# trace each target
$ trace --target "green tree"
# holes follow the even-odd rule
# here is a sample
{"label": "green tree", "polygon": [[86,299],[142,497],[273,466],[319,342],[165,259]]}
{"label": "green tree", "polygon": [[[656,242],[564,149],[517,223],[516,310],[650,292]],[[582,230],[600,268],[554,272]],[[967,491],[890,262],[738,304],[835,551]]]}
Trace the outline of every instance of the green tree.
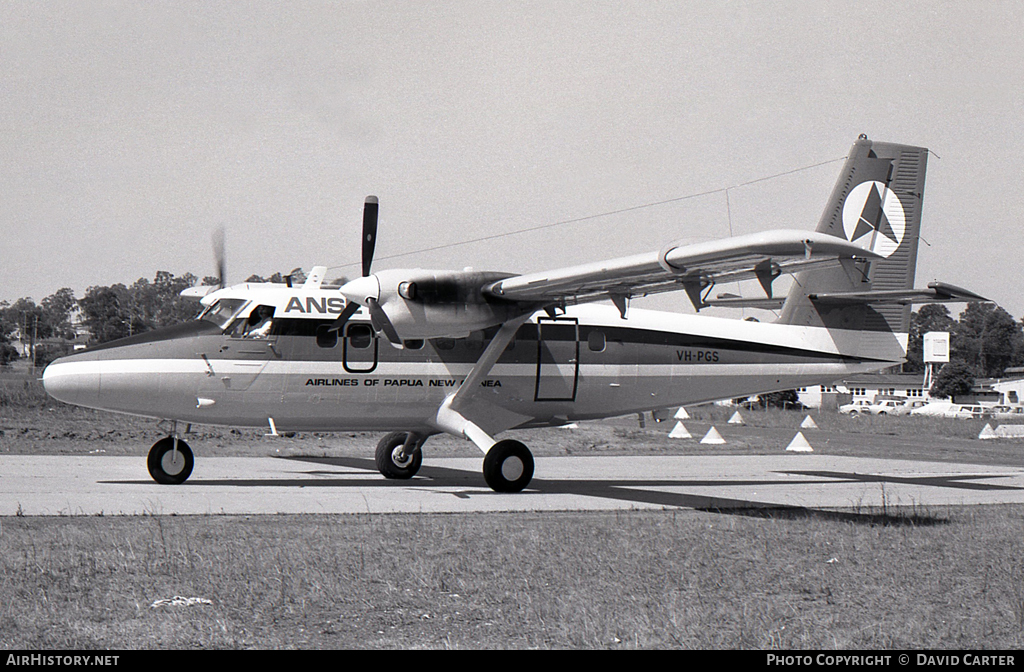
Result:
{"label": "green tree", "polygon": [[20,355],[15,347],[6,342],[0,342],[0,366],[6,366],[18,359]]}
{"label": "green tree", "polygon": [[102,343],[125,337],[149,329],[137,308],[127,287],[121,284],[108,287],[91,286],[79,303],[85,323],[90,329],[94,342]]}
{"label": "green tree", "polygon": [[71,322],[72,314],[77,308],[78,303],[71,288],[62,288],[53,294],[44,298],[40,304],[49,329],[53,335],[68,339],[73,339],[75,334]]}
{"label": "green tree", "polygon": [[990,377],[1000,376],[1007,367],[1021,364],[1020,356],[1024,351],[1024,335],[1021,323],[1016,321],[1003,309],[993,304],[976,302],[969,304],[960,316],[951,340],[951,358],[963,361],[979,375]]}
{"label": "green tree", "polygon": [[964,361],[954,360],[944,365],[936,376],[930,392],[933,397],[942,398],[952,398],[958,395],[970,394],[975,381],[974,371]]}
{"label": "green tree", "polygon": [[36,340],[48,338],[52,335],[52,328],[42,307],[38,305],[30,298],[20,298],[6,309],[6,321],[15,325],[15,329],[19,330],[23,340],[35,338]]}
{"label": "green tree", "polygon": [[197,277],[189,273],[179,277],[165,271],[158,271],[152,283],[142,277],[129,289],[131,308],[139,317],[146,330],[170,326],[193,318],[198,310],[195,302],[180,296],[181,291],[194,285]]}
{"label": "green tree", "polygon": [[10,315],[8,311],[10,304],[7,300],[0,301],[0,343],[9,343],[14,332],[18,329],[18,325],[16,321],[10,319]]}
{"label": "green tree", "polygon": [[199,307],[195,301],[180,296],[181,291],[194,285],[197,279],[191,272],[178,277],[166,271],[158,271],[152,282],[145,278],[140,278],[130,287],[119,284],[108,287],[90,287],[78,304],[82,312],[84,320],[91,330],[95,342],[100,343],[187,321],[195,317]]}
{"label": "green tree", "polygon": [[787,390],[766,394],[758,395],[758,400],[762,408],[766,407],[784,409],[798,409],[802,407],[799,401],[797,390]]}
{"label": "green tree", "polygon": [[953,332],[956,324],[945,305],[941,304],[926,304],[911,315],[907,359],[902,368],[903,373],[912,373],[923,372],[925,367],[923,360],[923,337],[926,332]]}
{"label": "green tree", "polygon": [[17,327],[16,323],[9,321],[7,309],[11,306],[8,301],[0,301],[0,366],[6,366],[19,357],[19,354],[16,348],[10,344],[11,338]]}

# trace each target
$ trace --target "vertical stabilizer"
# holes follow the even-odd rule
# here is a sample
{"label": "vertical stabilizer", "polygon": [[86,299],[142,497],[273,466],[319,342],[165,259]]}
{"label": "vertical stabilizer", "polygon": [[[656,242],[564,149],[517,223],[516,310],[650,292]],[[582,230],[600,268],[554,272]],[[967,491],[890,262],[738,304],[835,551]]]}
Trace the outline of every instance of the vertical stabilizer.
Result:
{"label": "vertical stabilizer", "polygon": [[881,259],[844,261],[840,266],[799,272],[782,309],[780,323],[872,334],[878,337],[859,339],[859,349],[892,345],[894,333],[905,351],[911,307],[897,304],[873,306],[867,304],[817,305],[808,297],[816,293],[913,289],[914,285],[926,168],[927,150],[919,147],[870,141],[863,134],[854,145],[829,200],[816,231],[849,240],[885,257]]}

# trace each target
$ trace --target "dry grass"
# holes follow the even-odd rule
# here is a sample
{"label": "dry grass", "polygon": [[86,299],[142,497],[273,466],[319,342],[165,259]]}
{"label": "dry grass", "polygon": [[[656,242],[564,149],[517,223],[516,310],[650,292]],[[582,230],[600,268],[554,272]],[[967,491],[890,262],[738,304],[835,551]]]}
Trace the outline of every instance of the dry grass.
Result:
{"label": "dry grass", "polygon": [[[0,523],[0,644],[18,649],[189,648],[742,648],[747,649],[1018,648],[1024,645],[1024,567],[1018,551],[1024,528],[1021,506],[949,510],[917,516],[831,515],[808,511],[764,517],[685,511],[525,515],[449,515],[78,518],[4,518]],[[176,596],[208,598],[212,604],[151,607],[155,601]]]}

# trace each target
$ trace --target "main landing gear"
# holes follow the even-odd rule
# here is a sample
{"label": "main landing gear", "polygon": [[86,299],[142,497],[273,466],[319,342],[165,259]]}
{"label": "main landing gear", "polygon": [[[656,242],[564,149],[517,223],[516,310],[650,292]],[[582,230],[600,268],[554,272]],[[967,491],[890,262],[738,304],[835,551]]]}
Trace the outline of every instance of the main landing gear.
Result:
{"label": "main landing gear", "polygon": [[[534,470],[534,462],[531,452],[523,443],[513,440],[503,440],[494,444],[486,453],[483,465],[483,474],[486,482],[495,492],[510,493],[522,491],[531,481]],[[375,456],[376,466],[382,475],[390,479],[410,479],[418,472],[422,461],[422,445],[427,438],[413,432],[394,432],[383,437],[377,446]]]}
{"label": "main landing gear", "polygon": [[155,481],[161,484],[179,484],[184,482],[190,475],[193,469],[194,461],[193,453],[187,443],[172,436],[168,436],[156,442],[152,447],[148,456],[148,470]]}
{"label": "main landing gear", "polygon": [[534,470],[534,461],[531,453],[523,443],[509,439],[497,442],[488,451],[485,456],[483,466],[483,472],[485,480],[490,487],[497,492],[511,493],[521,491],[530,483]]}

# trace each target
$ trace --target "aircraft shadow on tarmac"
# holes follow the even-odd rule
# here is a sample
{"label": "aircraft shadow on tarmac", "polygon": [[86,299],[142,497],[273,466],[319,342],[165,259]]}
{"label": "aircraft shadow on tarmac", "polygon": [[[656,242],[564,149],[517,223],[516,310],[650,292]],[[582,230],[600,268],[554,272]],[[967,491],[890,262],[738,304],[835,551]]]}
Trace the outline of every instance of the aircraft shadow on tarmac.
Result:
{"label": "aircraft shadow on tarmac", "polygon": [[[752,517],[837,519],[876,525],[924,525],[949,523],[946,518],[929,513],[926,506],[915,505],[911,511],[899,506],[865,506],[843,511],[818,509],[767,502],[666,491],[659,488],[708,487],[727,489],[738,486],[755,486],[762,487],[860,482],[869,483],[913,485],[974,490],[1020,490],[1024,488],[973,481],[1001,477],[993,474],[965,474],[912,477],[832,471],[786,471],[778,473],[800,477],[790,480],[762,479],[747,480],[711,479],[554,479],[534,478],[527,489],[513,496],[529,497],[530,493],[595,497],[669,508],[682,508]],[[278,459],[318,465],[324,468],[303,472],[303,478],[236,479],[195,479],[177,487],[200,487],[207,486],[305,488],[387,487],[416,489],[428,487],[440,493],[466,499],[480,497],[501,496],[487,488],[479,472],[424,464],[416,478],[409,480],[390,480],[379,476],[373,459],[352,457],[319,457],[289,456]],[[152,481],[138,481],[151,486]]]}

